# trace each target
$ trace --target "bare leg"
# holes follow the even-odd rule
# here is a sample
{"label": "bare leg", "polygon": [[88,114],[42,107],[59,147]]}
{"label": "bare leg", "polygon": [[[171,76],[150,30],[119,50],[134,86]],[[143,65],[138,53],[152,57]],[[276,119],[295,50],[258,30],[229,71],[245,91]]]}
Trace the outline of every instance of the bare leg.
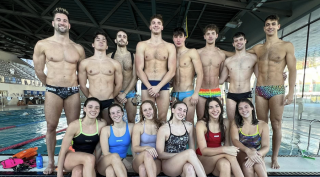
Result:
{"label": "bare leg", "polygon": [[217,162],[213,172],[212,173],[216,176],[230,177],[231,175],[231,170],[230,163],[227,159],[223,158],[220,158]]}
{"label": "bare leg", "polygon": [[183,177],[196,177],[195,171],[193,167],[190,163],[186,163],[183,167],[183,171],[181,175]]}
{"label": "bare leg", "polygon": [[154,102],[155,102],[155,98],[150,96],[148,92],[148,90],[141,90],[141,96],[142,102],[146,100],[150,100]]}
{"label": "bare leg", "polygon": [[75,167],[72,169],[72,176],[70,177],[83,177],[83,165],[79,165]]}
{"label": "bare leg", "polygon": [[68,125],[73,121],[79,119],[80,115],[80,108],[81,110],[80,101],[80,97],[79,93],[77,93],[70,96],[66,99],[65,99],[63,103]]}
{"label": "bare leg", "polygon": [[267,173],[265,166],[265,163],[261,164],[254,164],[254,166],[253,167],[255,172],[258,176],[259,177],[267,177],[268,176]]}
{"label": "bare leg", "polygon": [[143,162],[139,167],[138,171],[139,177],[147,177],[147,173],[146,168]]}
{"label": "bare leg", "polygon": [[248,168],[246,167],[245,166],[246,159],[245,158],[247,157],[246,153],[245,153],[241,151],[240,151],[237,156],[237,159],[241,167],[243,173],[245,177],[254,177],[255,174],[254,169],[253,167]]}
{"label": "bare leg", "polygon": [[94,155],[86,153],[80,152],[70,152],[66,154],[64,165],[64,169],[68,171],[73,171],[73,170],[76,166],[78,169],[81,164],[83,167],[83,176],[96,176],[95,169],[94,170],[95,164],[95,159]]}
{"label": "bare leg", "polygon": [[268,123],[268,118],[269,104],[268,100],[264,99],[263,97],[257,96],[256,97],[256,101],[255,99],[256,105],[256,109],[257,117],[259,120],[263,120],[264,122]]}
{"label": "bare leg", "polygon": [[177,176],[181,174],[182,174],[184,165],[187,163],[190,163],[193,167],[195,171],[197,176],[201,177],[205,177],[206,175],[203,167],[201,163],[197,157],[194,150],[190,149],[181,152],[167,160],[162,160],[162,170],[166,175],[171,176]]}
{"label": "bare leg", "polygon": [[107,167],[112,166],[113,168],[113,170],[116,175],[116,176],[121,177],[127,176],[127,172],[125,167],[121,160],[120,156],[116,153],[112,153],[105,156],[100,159],[97,165],[97,170],[101,175],[105,175]]}
{"label": "bare leg", "polygon": [[270,113],[270,119],[272,127],[273,132],[272,141],[272,161],[271,168],[275,169],[279,169],[280,167],[277,160],[278,155],[280,147],[282,135],[281,126],[282,122],[282,118],[284,107],[283,101],[284,97],[284,95],[275,95],[277,96],[273,96],[269,101]]}
{"label": "bare leg", "polygon": [[132,101],[132,98],[128,98],[130,99],[127,99],[127,101],[125,105],[125,107],[127,114],[128,122],[133,123],[135,123],[135,118],[137,110],[137,107],[133,105],[131,101]]}
{"label": "bare leg", "polygon": [[116,175],[112,166],[110,164],[110,167],[109,165],[105,171],[107,177],[116,177]]}
{"label": "bare leg", "polygon": [[46,98],[45,105],[45,116],[47,124],[46,140],[48,156],[48,165],[44,171],[42,172],[45,174],[51,174],[54,170],[54,153],[56,142],[56,129],[59,122],[59,118],[60,118],[63,106],[63,101],[60,97],[55,94],[50,92],[46,92],[45,94]]}
{"label": "bare leg", "polygon": [[169,90],[162,90],[159,92],[160,94],[161,95],[157,97],[156,100],[158,111],[158,117],[161,121],[166,122],[167,120],[167,115],[169,107],[170,101],[170,97]]}
{"label": "bare leg", "polygon": [[232,122],[234,119],[236,106],[236,102],[235,101],[231,99],[227,99],[226,102],[227,110],[226,108],[227,112],[227,116],[230,122]]}
{"label": "bare leg", "polygon": [[196,106],[197,117],[197,121],[201,120],[203,118],[204,114],[204,110],[206,99],[207,98],[204,98],[200,96],[199,95],[199,100]]}
{"label": "bare leg", "polygon": [[147,176],[150,177],[154,177],[158,174],[160,173],[161,169],[161,161],[157,159],[155,161],[153,158],[148,152],[144,151],[143,152],[139,154],[133,159],[132,164],[133,168],[135,172],[139,172],[139,174],[141,177],[140,172],[142,167],[141,166],[142,164],[144,168],[145,166]]}
{"label": "bare leg", "polygon": [[193,125],[194,123],[194,117],[196,105],[195,106],[191,105],[191,97],[187,97],[189,98],[186,98],[182,101],[185,102],[187,104],[188,110],[186,120],[192,123]]}
{"label": "bare leg", "polygon": [[101,114],[103,119],[107,122],[107,125],[110,125],[111,123],[111,119],[109,117],[108,112],[108,108],[104,108],[106,109],[102,110],[102,114]]}

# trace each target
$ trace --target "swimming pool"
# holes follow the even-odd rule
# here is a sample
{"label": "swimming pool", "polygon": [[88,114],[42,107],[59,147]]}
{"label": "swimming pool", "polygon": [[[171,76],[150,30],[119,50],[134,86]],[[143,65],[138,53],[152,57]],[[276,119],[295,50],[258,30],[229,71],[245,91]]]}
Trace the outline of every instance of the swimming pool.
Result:
{"label": "swimming pool", "polygon": [[[34,109],[29,109],[5,111],[1,111],[0,113],[0,149],[32,139],[46,134],[46,124],[44,115],[43,108],[36,108]],[[296,121],[295,126],[295,130],[296,131],[292,132],[293,123],[292,118],[285,118],[285,115],[283,119],[282,132],[282,140],[279,155],[285,156],[292,155],[299,155],[297,143],[301,149],[307,149],[308,131],[308,122],[300,121]],[[11,149],[0,152],[0,154],[14,154],[23,150],[27,149],[31,147],[38,147],[38,153],[45,155],[47,155],[46,145],[45,142],[45,137],[36,141]],[[315,126],[312,130],[309,152],[312,154],[316,154],[318,150],[319,144],[320,132],[319,125],[315,125]],[[57,143],[55,149],[55,154],[58,155],[64,134],[66,132],[61,132],[57,134]],[[61,130],[67,127],[67,122],[64,113],[62,113],[58,125],[57,130]],[[272,132],[271,127],[269,122],[270,132],[270,144],[272,144]],[[1,129],[4,127],[16,126],[19,125],[18,127],[2,130]],[[270,149],[267,155],[272,155],[272,145],[270,145]],[[285,113],[289,114],[290,110],[285,111]],[[168,115],[170,115],[170,111],[168,111]]]}

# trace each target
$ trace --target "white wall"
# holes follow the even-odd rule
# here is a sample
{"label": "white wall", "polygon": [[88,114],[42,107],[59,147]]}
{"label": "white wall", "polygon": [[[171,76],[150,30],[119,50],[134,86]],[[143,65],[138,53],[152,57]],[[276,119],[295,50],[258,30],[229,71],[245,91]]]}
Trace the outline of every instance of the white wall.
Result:
{"label": "white wall", "polygon": [[[44,91],[46,90],[45,87],[39,87],[27,85],[10,84],[4,83],[0,83],[0,90],[7,90],[8,92],[8,96],[9,96],[13,97],[13,93],[21,95],[22,94],[24,94],[24,90]],[[7,105],[17,105],[18,100],[17,97],[15,97],[9,102],[8,103],[6,99],[4,102]]]}

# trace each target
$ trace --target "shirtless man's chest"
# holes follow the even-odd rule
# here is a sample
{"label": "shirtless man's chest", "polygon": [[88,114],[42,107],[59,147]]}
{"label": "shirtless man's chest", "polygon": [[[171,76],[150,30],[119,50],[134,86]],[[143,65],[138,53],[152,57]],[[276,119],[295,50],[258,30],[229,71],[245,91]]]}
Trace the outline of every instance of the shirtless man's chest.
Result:
{"label": "shirtless man's chest", "polygon": [[44,52],[46,59],[46,65],[48,70],[47,75],[47,84],[49,85],[60,86],[76,86],[78,85],[77,81],[77,77],[76,73],[77,69],[77,65],[80,60],[81,57],[79,52],[76,46],[78,44],[61,44],[51,41],[46,41]]}
{"label": "shirtless man's chest", "polygon": [[167,65],[169,53],[167,47],[165,43],[163,43],[156,45],[151,44],[147,43],[147,47],[145,49],[144,56],[145,56],[144,60],[145,60],[144,70],[149,80],[161,80],[168,70],[168,66]]}
{"label": "shirtless man's chest", "polygon": [[190,51],[189,48],[188,50],[181,53],[182,54],[177,54],[177,61],[176,74],[174,78],[173,87],[175,91],[188,91],[193,89],[193,81],[195,73],[194,65],[193,65],[191,57],[189,55],[188,51]]}
{"label": "shirtless man's chest", "polygon": [[283,85],[284,80],[283,79],[283,71],[286,65],[286,59],[285,61],[286,53],[286,52],[284,48],[283,49],[284,42],[280,42],[282,43],[278,43],[271,45],[266,45],[266,44],[258,46],[256,50],[256,54],[258,58],[259,75],[257,84],[258,86],[263,85]]}
{"label": "shirtless man's chest", "polygon": [[114,58],[114,59],[120,63],[122,67],[123,81],[122,86],[122,90],[124,90],[130,84],[131,80],[133,77],[133,61],[131,57],[131,53],[129,52],[125,53],[127,54],[119,54],[115,53]]}
{"label": "shirtless man's chest", "polygon": [[225,59],[225,56],[216,50],[212,51],[207,50],[203,49],[200,49],[199,52],[200,58],[202,63],[203,71],[203,80],[201,88],[206,89],[211,89],[218,88],[219,84],[219,78],[220,68],[222,63]]}

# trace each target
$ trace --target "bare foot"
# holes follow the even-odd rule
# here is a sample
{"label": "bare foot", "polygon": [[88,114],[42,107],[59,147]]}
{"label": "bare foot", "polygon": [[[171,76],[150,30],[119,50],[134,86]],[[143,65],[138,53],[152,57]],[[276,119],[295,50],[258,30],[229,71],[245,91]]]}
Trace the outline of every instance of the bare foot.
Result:
{"label": "bare foot", "polygon": [[272,160],[271,167],[273,169],[279,169],[280,167],[280,165],[279,165],[277,160]]}
{"label": "bare foot", "polygon": [[53,173],[53,172],[55,168],[54,164],[48,164],[47,168],[43,171],[43,174],[49,174]]}

